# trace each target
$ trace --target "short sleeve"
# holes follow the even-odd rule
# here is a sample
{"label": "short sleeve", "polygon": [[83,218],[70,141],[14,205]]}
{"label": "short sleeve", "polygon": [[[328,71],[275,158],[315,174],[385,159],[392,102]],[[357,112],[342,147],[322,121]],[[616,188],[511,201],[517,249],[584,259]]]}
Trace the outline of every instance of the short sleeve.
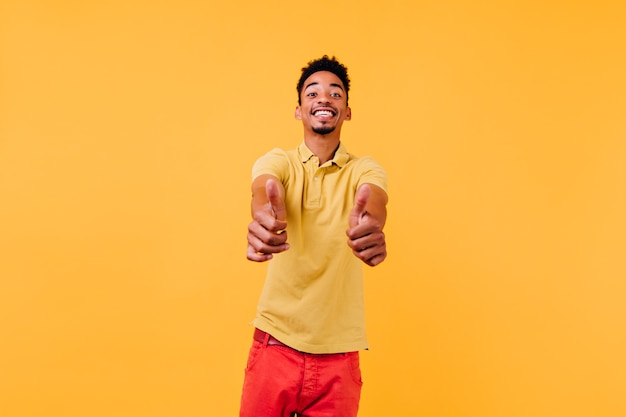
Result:
{"label": "short sleeve", "polygon": [[289,161],[287,153],[279,148],[275,148],[258,159],[254,164],[252,170],[252,180],[256,179],[258,176],[266,174],[275,176],[284,182],[284,179],[288,176],[289,168]]}
{"label": "short sleeve", "polygon": [[372,184],[379,187],[388,193],[388,179],[387,174],[383,167],[370,157],[363,157],[358,159],[358,167],[359,177],[357,185],[357,189],[362,184]]}

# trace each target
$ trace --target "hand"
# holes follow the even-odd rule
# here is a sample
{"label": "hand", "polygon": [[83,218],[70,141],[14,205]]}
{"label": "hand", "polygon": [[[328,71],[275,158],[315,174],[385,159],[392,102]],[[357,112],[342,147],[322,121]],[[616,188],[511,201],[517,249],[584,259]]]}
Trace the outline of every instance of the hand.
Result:
{"label": "hand", "polygon": [[247,259],[258,262],[264,262],[273,258],[273,254],[282,252],[288,250],[289,246],[286,242],[287,238],[287,234],[285,230],[287,226],[286,217],[286,211],[284,201],[280,194],[278,183],[273,179],[268,179],[265,184],[265,193],[268,200],[266,204],[260,205],[256,210],[253,203],[253,221],[249,224],[247,238],[248,242]]}
{"label": "hand", "polygon": [[356,192],[354,206],[349,215],[349,229],[345,232],[349,238],[348,245],[352,248],[354,255],[368,265],[373,266],[380,264],[387,257],[385,236],[382,230],[382,224],[376,218],[366,211],[366,207],[371,194],[371,190],[369,184],[364,184]]}

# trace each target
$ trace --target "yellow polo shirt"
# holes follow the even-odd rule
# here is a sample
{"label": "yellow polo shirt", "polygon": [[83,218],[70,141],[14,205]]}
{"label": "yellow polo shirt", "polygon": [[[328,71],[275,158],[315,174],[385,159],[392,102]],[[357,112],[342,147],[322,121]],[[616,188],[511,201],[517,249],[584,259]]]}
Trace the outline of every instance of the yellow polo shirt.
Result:
{"label": "yellow polo shirt", "polygon": [[253,179],[262,174],[274,174],[282,183],[286,191],[287,230],[290,249],[274,256],[270,263],[253,325],[296,350],[316,354],[356,351],[368,348],[365,329],[362,261],[355,257],[347,243],[348,216],[354,204],[354,195],[360,185],[366,183],[374,184],[387,191],[387,176],[382,167],[369,157],[358,158],[348,153],[341,143],[333,159],[320,166],[318,159],[303,142],[296,150],[275,149],[258,159],[253,168]]}

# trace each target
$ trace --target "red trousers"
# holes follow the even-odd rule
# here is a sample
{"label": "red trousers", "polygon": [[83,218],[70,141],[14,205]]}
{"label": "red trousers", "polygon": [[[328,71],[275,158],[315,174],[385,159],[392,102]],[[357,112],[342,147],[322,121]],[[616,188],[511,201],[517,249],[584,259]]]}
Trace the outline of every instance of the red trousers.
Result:
{"label": "red trousers", "polygon": [[331,354],[311,354],[300,352],[283,345],[268,343],[271,337],[267,334],[263,342],[254,340],[249,353],[241,402],[240,417],[291,417],[295,415],[306,417],[355,417],[357,414],[362,383],[359,365],[359,352],[354,352]]}

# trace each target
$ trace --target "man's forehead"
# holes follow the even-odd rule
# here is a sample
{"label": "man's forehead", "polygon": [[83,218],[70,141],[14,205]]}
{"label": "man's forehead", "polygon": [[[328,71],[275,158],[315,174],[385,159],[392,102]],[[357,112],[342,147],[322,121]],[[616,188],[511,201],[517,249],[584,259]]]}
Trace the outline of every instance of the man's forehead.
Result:
{"label": "man's forehead", "polygon": [[327,85],[340,88],[340,89],[344,90],[343,84],[339,77],[333,73],[329,71],[319,71],[310,75],[305,81],[304,85],[304,89],[317,85]]}

